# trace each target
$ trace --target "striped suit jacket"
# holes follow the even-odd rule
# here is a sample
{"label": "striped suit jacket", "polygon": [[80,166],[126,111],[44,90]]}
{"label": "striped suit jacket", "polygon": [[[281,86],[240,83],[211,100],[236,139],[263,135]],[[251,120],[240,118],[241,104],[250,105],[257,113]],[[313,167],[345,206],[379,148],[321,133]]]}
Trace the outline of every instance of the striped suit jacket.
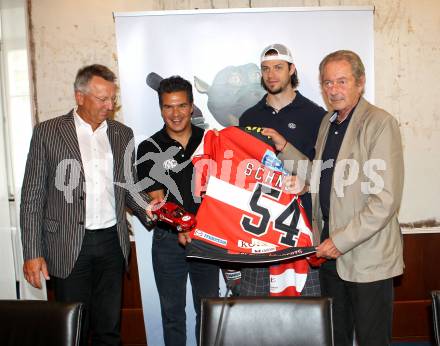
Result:
{"label": "striped suit jacket", "polygon": [[[40,257],[45,257],[50,275],[62,278],[67,277],[71,272],[80,252],[85,231],[85,179],[72,109],[68,114],[44,122],[35,126],[27,159],[21,197],[20,216],[24,260]],[[136,182],[137,176],[134,166],[134,145],[127,149],[131,152],[125,153],[129,143],[133,138],[133,133],[130,128],[116,121],[108,120],[108,128],[107,132],[113,155],[114,165],[114,182],[123,183]],[[139,218],[143,224],[148,224],[145,210],[125,188],[114,183],[118,238],[125,260],[128,261],[130,246],[126,215],[126,207],[132,210]],[[124,165],[124,155],[131,161]],[[131,174],[130,179],[126,179],[127,174]],[[144,202],[148,199],[142,195]]]}

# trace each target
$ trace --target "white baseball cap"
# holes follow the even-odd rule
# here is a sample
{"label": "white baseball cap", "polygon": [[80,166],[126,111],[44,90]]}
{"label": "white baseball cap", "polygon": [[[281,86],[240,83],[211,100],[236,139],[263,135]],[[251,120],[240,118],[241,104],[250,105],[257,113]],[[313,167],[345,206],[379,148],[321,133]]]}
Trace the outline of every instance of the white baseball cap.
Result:
{"label": "white baseball cap", "polygon": [[[265,61],[276,60],[282,60],[291,63],[293,63],[293,58],[291,52],[285,45],[276,43],[278,44],[274,44],[270,45],[264,49],[261,55],[261,62]],[[270,50],[278,52],[276,53],[278,54],[272,55],[274,54],[266,55]]]}

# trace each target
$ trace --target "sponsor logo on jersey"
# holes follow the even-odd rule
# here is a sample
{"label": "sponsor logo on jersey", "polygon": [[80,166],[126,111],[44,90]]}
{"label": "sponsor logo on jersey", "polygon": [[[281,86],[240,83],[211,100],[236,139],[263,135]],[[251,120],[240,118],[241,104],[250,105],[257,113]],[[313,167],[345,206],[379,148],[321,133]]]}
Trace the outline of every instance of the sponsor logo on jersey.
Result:
{"label": "sponsor logo on jersey", "polygon": [[208,241],[219,244],[225,246],[227,245],[227,240],[220,238],[202,231],[198,229],[196,229],[194,233],[195,236],[205,239]]}
{"label": "sponsor logo on jersey", "polygon": [[271,146],[273,146],[273,142],[270,136],[269,136],[262,134],[263,128],[264,127],[254,126],[247,126],[245,127],[244,128],[245,132],[247,132],[257,138],[270,145]]}
{"label": "sponsor logo on jersey", "polygon": [[244,240],[238,240],[238,242],[237,246],[241,248],[250,249],[252,253],[266,253],[276,251],[276,246],[273,244],[269,243],[253,238],[252,237],[251,243],[243,241]]}
{"label": "sponsor logo on jersey", "polygon": [[276,251],[276,247],[274,246],[270,247],[264,247],[252,248],[251,252],[256,254],[259,253],[269,253],[274,252]]}
{"label": "sponsor logo on jersey", "polygon": [[284,168],[281,160],[278,159],[275,153],[267,149],[262,159],[262,164],[267,167],[275,171],[280,172],[284,174],[288,174],[288,173]]}
{"label": "sponsor logo on jersey", "polygon": [[245,126],[245,130],[248,132],[252,132],[261,133],[261,132],[263,129],[262,127],[256,126]]}

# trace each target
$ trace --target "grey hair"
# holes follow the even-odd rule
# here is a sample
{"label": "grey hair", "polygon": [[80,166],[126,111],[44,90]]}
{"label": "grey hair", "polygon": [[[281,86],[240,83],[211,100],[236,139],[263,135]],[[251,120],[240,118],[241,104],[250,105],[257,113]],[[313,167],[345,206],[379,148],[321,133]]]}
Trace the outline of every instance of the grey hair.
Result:
{"label": "grey hair", "polygon": [[94,64],[92,65],[85,66],[78,70],[75,80],[74,85],[74,91],[79,91],[84,92],[88,91],[88,85],[91,79],[95,76],[100,77],[107,81],[114,83],[116,82],[116,75],[107,67],[103,65]]}
{"label": "grey hair", "polygon": [[356,82],[356,84],[360,84],[362,78],[365,77],[365,68],[359,56],[355,52],[348,50],[339,50],[334,52],[327,55],[321,62],[319,66],[320,79],[321,85],[323,82],[324,67],[330,62],[335,61],[347,61],[351,66],[352,72]]}

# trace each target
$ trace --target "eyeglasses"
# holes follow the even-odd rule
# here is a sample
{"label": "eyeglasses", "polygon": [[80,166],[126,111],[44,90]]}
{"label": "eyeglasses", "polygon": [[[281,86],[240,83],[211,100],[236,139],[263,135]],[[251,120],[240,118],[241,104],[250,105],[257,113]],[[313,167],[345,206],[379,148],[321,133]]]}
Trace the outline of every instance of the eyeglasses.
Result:
{"label": "eyeglasses", "polygon": [[322,84],[323,88],[328,90],[334,87],[336,87],[339,89],[345,89],[348,85],[350,81],[346,78],[339,78],[341,79],[333,80],[324,80]]}
{"label": "eyeglasses", "polygon": [[104,104],[107,103],[107,104],[110,103],[113,105],[117,104],[118,100],[118,97],[116,96],[112,98],[107,97],[101,98],[103,97],[99,97],[93,94],[88,92],[84,92],[84,94],[88,95],[93,97]]}

